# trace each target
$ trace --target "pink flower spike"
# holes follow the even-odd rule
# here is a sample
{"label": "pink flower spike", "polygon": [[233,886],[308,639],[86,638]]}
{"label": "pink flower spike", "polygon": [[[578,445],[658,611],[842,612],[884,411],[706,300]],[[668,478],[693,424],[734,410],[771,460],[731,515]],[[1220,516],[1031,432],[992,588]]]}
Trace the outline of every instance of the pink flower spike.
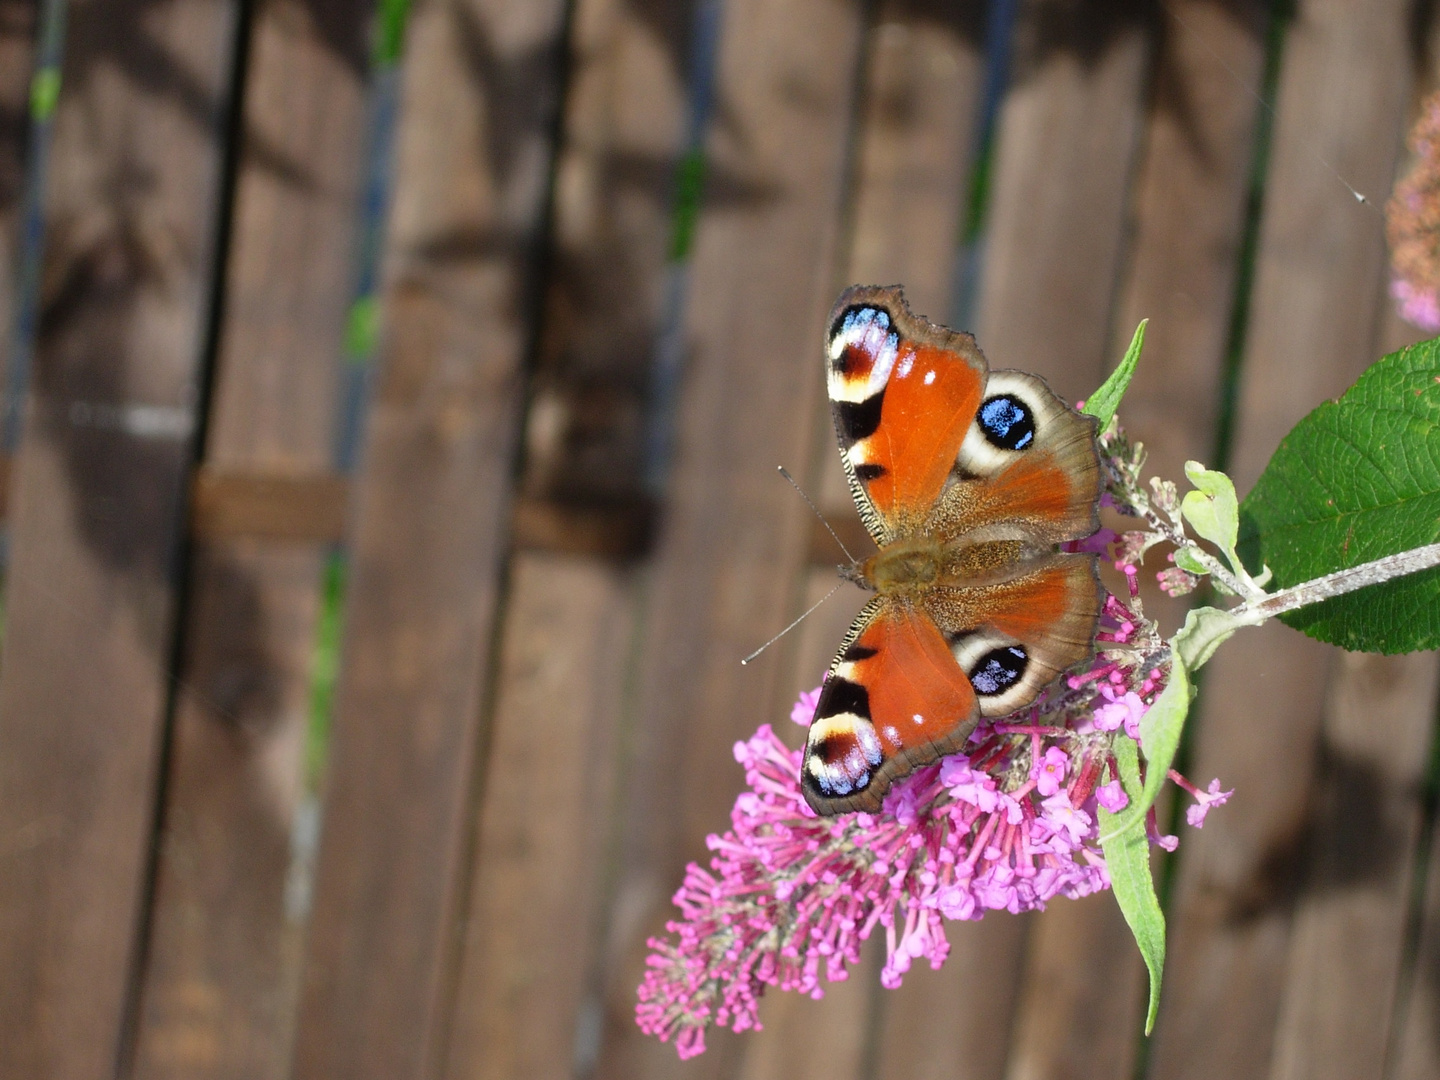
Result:
{"label": "pink flower spike", "polygon": [[790,712],[790,718],[792,722],[800,726],[808,728],[812,721],[821,691],[821,686],[813,690],[802,692]]}
{"label": "pink flower spike", "polygon": [[1129,798],[1118,779],[1098,787],[1095,792],[1096,802],[1110,813],[1117,813],[1124,809],[1129,803]]}

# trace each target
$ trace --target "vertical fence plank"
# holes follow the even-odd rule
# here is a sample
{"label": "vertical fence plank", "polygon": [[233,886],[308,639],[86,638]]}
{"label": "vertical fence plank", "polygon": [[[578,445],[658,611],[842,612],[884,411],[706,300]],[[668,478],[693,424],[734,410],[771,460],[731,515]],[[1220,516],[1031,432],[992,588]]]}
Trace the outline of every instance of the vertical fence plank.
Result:
{"label": "vertical fence plank", "polygon": [[8,362],[15,283],[13,277],[18,251],[18,226],[24,182],[26,136],[29,122],[28,99],[38,4],[36,0],[3,0],[0,4],[0,372],[4,371]]}
{"label": "vertical fence plank", "polygon": [[[1384,248],[1380,214],[1354,200],[1330,168],[1377,201],[1391,183],[1412,76],[1406,3],[1390,2],[1359,7],[1334,0],[1303,2],[1287,35],[1259,245],[1231,472],[1242,492],[1251,486],[1280,438],[1321,399],[1339,394],[1374,357],[1376,317],[1382,294]],[[1172,946],[1151,1066],[1156,1077],[1266,1075],[1270,1070],[1291,925],[1292,906],[1314,788],[1316,744],[1332,651],[1276,624],[1247,633],[1244,643],[1223,648],[1208,668],[1192,773],[1203,780],[1219,775],[1245,813],[1214,814],[1183,849],[1171,917]]]}
{"label": "vertical fence plank", "polygon": [[1420,796],[1436,702],[1437,670],[1435,654],[1389,657],[1342,653],[1335,668],[1326,706],[1305,880],[1297,900],[1276,1026],[1274,1059],[1268,1074],[1278,1080],[1332,1080],[1382,1076],[1391,1036],[1402,967],[1421,814]]}
{"label": "vertical fence plank", "polygon": [[[197,549],[175,715],[135,1066],[135,1076],[275,1080],[287,1076],[298,970],[298,912],[286,912],[286,887],[295,814],[304,791],[306,732],[321,550],[239,539],[210,541]],[[205,458],[207,468],[244,473],[319,473],[328,466],[341,328],[352,282],[353,227],[364,137],[363,24],[369,5],[361,0],[268,0],[254,15],[223,317]]]}
{"label": "vertical fence plank", "polygon": [[1012,85],[1000,113],[975,334],[993,367],[1016,367],[1043,375],[1061,395],[1073,401],[1092,391],[1110,363],[1107,347],[1121,253],[1128,188],[1143,121],[1145,76],[1152,45],[1154,14],[1150,4],[1127,0],[1098,7],[1059,0],[1026,0],[1016,28]]}
{"label": "vertical fence plank", "polygon": [[46,204],[49,226],[36,386],[18,467],[0,702],[0,826],[7,849],[0,878],[0,1074],[41,1078],[99,1078],[112,1074],[120,1049],[150,852],[156,778],[167,698],[177,549],[206,322],[235,20],[234,6],[221,0],[186,0],[161,7],[118,0],[93,0],[72,5]]}
{"label": "vertical fence plank", "polygon": [[958,3],[902,3],[891,0],[880,5],[876,22],[869,35],[865,98],[860,112],[854,185],[853,232],[846,284],[904,284],[911,309],[945,323],[956,255],[969,190],[985,74],[983,48],[985,5],[975,0]]}
{"label": "vertical fence plank", "polygon": [[[475,848],[475,866],[446,1075],[471,1080],[539,1080],[589,1071],[598,1049],[598,1004],[593,978],[598,959],[602,859],[611,833],[619,717],[634,640],[637,571],[610,559],[521,549],[514,557]],[[553,253],[527,446],[526,497],[545,499],[563,515],[580,505],[617,507],[640,486],[641,397],[661,318],[675,168],[686,133],[685,57],[689,46],[691,4],[652,9],[623,0],[581,0],[571,22],[571,68],[555,188]]]}
{"label": "vertical fence plank", "polygon": [[351,574],[329,777],[296,1040],[296,1075],[304,1080],[327,1078],[402,1080],[433,1075],[439,1066],[458,941],[455,927],[487,669],[503,551],[532,302],[529,290],[549,183],[564,5],[503,0],[432,0],[411,14],[385,297],[386,341],[356,497]]}
{"label": "vertical fence plank", "polygon": [[1432,821],[1431,842],[1427,857],[1414,952],[1407,958],[1408,968],[1393,1046],[1393,1055],[1384,1074],[1387,1080],[1426,1080],[1440,1074],[1440,869],[1440,830],[1434,830]]}
{"label": "vertical fence plank", "polygon": [[1210,460],[1215,447],[1223,374],[1234,308],[1264,70],[1268,0],[1166,0],[1160,26],[1161,40],[1145,146],[1136,181],[1133,232],[1109,360],[1118,361],[1140,319],[1149,319],[1142,363],[1124,401],[1122,419],[1128,432],[1146,445],[1148,473],[1181,481],[1186,459]]}
{"label": "vertical fence plank", "polygon": [[[1016,35],[1013,83],[1001,111],[979,298],[978,339],[993,367],[1017,367],[1041,374],[1072,401],[1092,391],[1111,361],[1107,348],[1121,265],[1126,205],[1144,114],[1147,66],[1153,46],[1154,12],[1145,4],[1110,4],[1100,12],[1043,0],[1023,5]],[[1012,1036],[1006,1075],[1118,1075],[1126,1070],[1130,1041],[1110,1034],[1125,1029],[1133,1012],[1134,980],[1121,980],[1097,1001],[1075,975],[1104,957],[1123,965],[1111,944],[1124,926],[1109,896],[1058,902],[1033,921],[1028,956],[1015,955],[995,977],[1013,980],[996,994],[1012,1000],[1013,1023],[995,1025]]]}
{"label": "vertical fence plank", "polygon": [[571,1076],[578,1053],[593,1060],[593,1034],[576,1031],[595,943],[598,873],[613,792],[614,722],[633,634],[633,584],[629,573],[572,556],[531,552],[516,558],[505,630],[493,739],[476,848],[477,874],[466,926],[464,963],[446,1075],[461,1078],[543,1078]]}
{"label": "vertical fence plank", "polygon": [[[688,368],[680,414],[678,453],[647,606],[636,749],[627,785],[620,888],[614,903],[606,1039],[598,1069],[602,1077],[676,1076],[675,1050],[640,1035],[634,1025],[635,988],[642,974],[645,938],[661,929],[686,859],[704,859],[703,836],[723,827],[741,779],[730,746],[763,721],[783,721],[791,694],[785,648],[742,671],[737,661],[784,621],[800,600],[809,538],[808,511],[774,474],[776,463],[809,461],[821,384],[816,348],[835,285],[835,249],[860,33],[858,6],[845,0],[733,0],[724,9],[714,124],[707,143],[707,169],[721,171],[748,194],[705,206],[698,227],[686,324]],[[727,1076],[739,1053],[739,1042],[717,1035],[688,1075]]]}

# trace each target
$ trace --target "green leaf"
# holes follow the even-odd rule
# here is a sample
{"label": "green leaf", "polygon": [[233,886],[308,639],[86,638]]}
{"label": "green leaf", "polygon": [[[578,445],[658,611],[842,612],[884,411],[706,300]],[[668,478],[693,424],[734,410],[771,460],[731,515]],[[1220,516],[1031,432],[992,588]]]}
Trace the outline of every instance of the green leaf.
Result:
{"label": "green leaf", "polygon": [[1193,553],[1199,549],[1191,547],[1186,547],[1175,550],[1175,565],[1187,572],[1201,576],[1209,574],[1211,569],[1196,558]]}
{"label": "green leaf", "polygon": [[1194,671],[1208,661],[1218,647],[1242,626],[1259,624],[1263,619],[1252,613],[1241,615],[1231,611],[1209,607],[1199,607],[1190,609],[1182,628],[1171,640],[1172,652],[1189,671]]}
{"label": "green leaf", "polygon": [[[1150,994],[1145,1031],[1149,1035],[1157,1015],[1165,952],[1165,920],[1155,891],[1149,863],[1149,843],[1144,828],[1127,828],[1124,823],[1131,814],[1130,807],[1115,816],[1102,808],[1098,808],[1102,845],[1114,896],[1133,934],[1149,972]],[[1122,784],[1131,798],[1131,807],[1136,806],[1140,791],[1135,742],[1121,735],[1114,746]],[[1139,820],[1143,822],[1144,812],[1140,811]]]}
{"label": "green leaf", "polygon": [[1081,410],[1083,414],[1095,416],[1098,420],[1098,431],[1105,431],[1119,406],[1137,367],[1143,344],[1148,319],[1138,323],[1130,345],[1120,363],[1099,388],[1089,397]]}
{"label": "green leaf", "polygon": [[1207,469],[1198,462],[1188,461],[1184,466],[1187,477],[1197,490],[1186,493],[1180,509],[1185,518],[1200,536],[1214,544],[1230,557],[1233,565],[1239,522],[1238,502],[1233,484],[1228,476],[1222,472]]}
{"label": "green leaf", "polygon": [[1172,648],[1172,670],[1166,688],[1141,720],[1141,737],[1147,764],[1144,784],[1140,783],[1136,743],[1122,734],[1113,743],[1122,783],[1131,803],[1117,815],[1099,808],[1100,837],[1115,897],[1140,949],[1150,975],[1150,993],[1146,1025],[1146,1035],[1152,1030],[1158,1008],[1165,949],[1165,925],[1150,872],[1149,845],[1144,826],[1145,815],[1154,803],[1176,754],[1191,698],[1191,682],[1179,652]]}
{"label": "green leaf", "polygon": [[[1284,588],[1388,555],[1440,541],[1440,341],[1431,340],[1387,356],[1371,367],[1341,399],[1317,407],[1287,435],[1241,507],[1241,554],[1252,569],[1267,563],[1274,573],[1274,587]],[[1440,568],[1403,577],[1280,616],[1284,621],[1311,636],[1353,650],[1393,653],[1440,647]]]}

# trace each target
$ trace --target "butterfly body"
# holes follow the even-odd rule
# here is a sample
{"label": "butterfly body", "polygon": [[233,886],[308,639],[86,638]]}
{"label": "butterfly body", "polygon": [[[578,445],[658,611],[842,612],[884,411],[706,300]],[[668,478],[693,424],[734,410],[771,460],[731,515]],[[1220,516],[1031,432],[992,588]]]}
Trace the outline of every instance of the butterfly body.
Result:
{"label": "butterfly body", "polygon": [[802,791],[819,814],[877,810],[893,781],[947,753],[960,750],[982,717],[1005,715],[1029,704],[1059,673],[1091,655],[1101,599],[1095,556],[1061,552],[1059,545],[1095,532],[1101,480],[1093,421],[1063,404],[1038,377],[1018,372],[991,372],[973,339],[911,315],[896,287],[847,289],[832,314],[827,350],[827,381],[844,466],[859,513],[880,550],[844,573],[875,593],[848,632],[821,691],[802,766]]}

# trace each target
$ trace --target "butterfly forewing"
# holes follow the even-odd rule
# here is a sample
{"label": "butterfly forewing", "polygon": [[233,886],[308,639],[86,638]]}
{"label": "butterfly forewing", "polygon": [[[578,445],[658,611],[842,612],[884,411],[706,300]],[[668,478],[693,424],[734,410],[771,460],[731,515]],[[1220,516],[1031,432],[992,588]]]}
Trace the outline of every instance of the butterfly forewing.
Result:
{"label": "butterfly forewing", "polygon": [[981,400],[986,364],[970,336],[934,327],[909,313],[893,289],[853,288],[844,293],[832,314],[827,350],[829,395],[844,466],[863,518],[880,545],[915,526],[943,491]]}

